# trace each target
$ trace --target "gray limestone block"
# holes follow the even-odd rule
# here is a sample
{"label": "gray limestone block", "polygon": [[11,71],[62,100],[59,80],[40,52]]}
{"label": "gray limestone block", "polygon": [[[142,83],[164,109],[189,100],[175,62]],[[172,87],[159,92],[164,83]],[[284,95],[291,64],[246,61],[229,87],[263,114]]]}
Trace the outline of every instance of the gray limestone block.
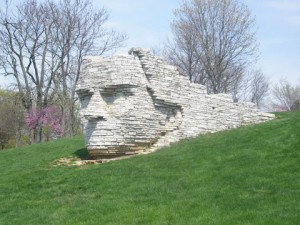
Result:
{"label": "gray limestone block", "polygon": [[79,97],[81,105],[80,114],[84,132],[86,145],[90,155],[95,158],[109,158],[151,152],[160,147],[166,146],[183,138],[194,137],[202,133],[213,132],[237,127],[248,124],[264,122],[274,118],[273,114],[259,112],[252,103],[234,103],[231,97],[225,94],[208,95],[204,85],[190,83],[187,77],[180,76],[177,69],[173,66],[169,65],[159,58],[152,56],[149,49],[137,48],[131,48],[128,55],[114,56],[103,58],[96,56],[85,57],[80,78],[77,85],[76,91]]}

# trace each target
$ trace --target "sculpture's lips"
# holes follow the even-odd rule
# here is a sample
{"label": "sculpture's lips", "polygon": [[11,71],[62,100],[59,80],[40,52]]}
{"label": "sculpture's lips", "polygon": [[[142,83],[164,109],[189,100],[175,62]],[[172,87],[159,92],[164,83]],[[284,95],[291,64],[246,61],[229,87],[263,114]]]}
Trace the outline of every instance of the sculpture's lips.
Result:
{"label": "sculpture's lips", "polygon": [[88,120],[90,122],[92,122],[104,120],[106,119],[102,116],[87,115],[84,115],[84,118]]}

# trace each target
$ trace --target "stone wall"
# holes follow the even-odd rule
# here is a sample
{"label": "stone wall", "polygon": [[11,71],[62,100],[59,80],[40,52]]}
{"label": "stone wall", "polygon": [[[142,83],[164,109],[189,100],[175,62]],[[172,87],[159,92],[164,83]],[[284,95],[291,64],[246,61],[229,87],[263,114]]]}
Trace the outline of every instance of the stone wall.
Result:
{"label": "stone wall", "polygon": [[234,103],[230,96],[224,94],[208,95],[205,86],[191,83],[186,77],[180,76],[175,67],[167,64],[161,59],[151,55],[149,51],[141,48],[132,48],[128,55],[107,57],[108,58],[94,57],[86,57],[84,63],[82,74],[78,82],[77,91],[81,104],[80,112],[84,130],[86,145],[90,155],[95,158],[108,158],[150,152],[160,147],[165,146],[184,138],[193,137],[200,134],[234,128],[244,125],[263,122],[274,118],[273,114],[259,112],[253,103]]}

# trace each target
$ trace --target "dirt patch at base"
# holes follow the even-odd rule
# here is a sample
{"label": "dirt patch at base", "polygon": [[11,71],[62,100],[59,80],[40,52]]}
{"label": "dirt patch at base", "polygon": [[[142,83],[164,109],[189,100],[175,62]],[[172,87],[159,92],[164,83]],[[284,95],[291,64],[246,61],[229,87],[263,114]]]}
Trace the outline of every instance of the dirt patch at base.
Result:
{"label": "dirt patch at base", "polygon": [[57,166],[80,166],[88,164],[99,164],[104,162],[104,161],[100,159],[94,160],[86,159],[82,159],[75,157],[65,157],[54,161],[54,165]]}
{"label": "dirt patch at base", "polygon": [[57,166],[81,166],[89,164],[99,164],[106,163],[112,161],[124,159],[132,157],[133,156],[122,156],[124,157],[119,157],[108,159],[83,159],[76,157],[64,157],[54,161],[54,165]]}

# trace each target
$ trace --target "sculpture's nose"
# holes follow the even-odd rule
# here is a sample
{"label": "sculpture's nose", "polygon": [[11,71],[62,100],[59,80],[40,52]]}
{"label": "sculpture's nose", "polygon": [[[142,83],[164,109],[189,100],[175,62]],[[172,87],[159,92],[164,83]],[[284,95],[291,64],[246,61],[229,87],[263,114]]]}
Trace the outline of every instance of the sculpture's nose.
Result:
{"label": "sculpture's nose", "polygon": [[97,92],[94,92],[89,101],[86,108],[81,112],[83,117],[89,121],[96,121],[103,120],[107,120],[108,116],[107,109],[107,105],[103,99],[102,98],[99,92],[95,91]]}

